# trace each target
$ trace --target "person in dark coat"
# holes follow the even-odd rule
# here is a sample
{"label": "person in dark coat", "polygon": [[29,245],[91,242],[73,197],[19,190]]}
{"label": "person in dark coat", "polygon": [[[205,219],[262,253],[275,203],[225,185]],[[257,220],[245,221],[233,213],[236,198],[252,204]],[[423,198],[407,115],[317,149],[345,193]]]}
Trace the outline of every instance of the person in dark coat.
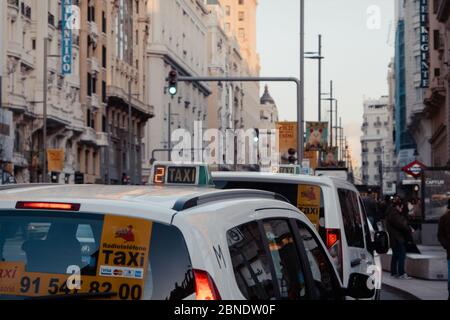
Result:
{"label": "person in dark coat", "polygon": [[411,279],[405,272],[406,250],[406,243],[412,240],[412,233],[408,223],[407,217],[405,217],[403,213],[405,204],[401,202],[396,202],[389,208],[386,220],[386,227],[390,237],[390,242],[392,250],[391,271],[391,276],[403,279]]}
{"label": "person in dark coat", "polygon": [[448,298],[450,301],[450,199],[449,199],[446,213],[442,216],[439,222],[438,233],[438,240],[447,251],[448,269],[448,284],[449,298]]}
{"label": "person in dark coat", "polygon": [[372,225],[375,230],[378,231],[378,225],[377,227],[378,219],[378,206],[373,194],[369,189],[368,196],[364,197],[363,200],[364,206],[366,210],[368,218]]}

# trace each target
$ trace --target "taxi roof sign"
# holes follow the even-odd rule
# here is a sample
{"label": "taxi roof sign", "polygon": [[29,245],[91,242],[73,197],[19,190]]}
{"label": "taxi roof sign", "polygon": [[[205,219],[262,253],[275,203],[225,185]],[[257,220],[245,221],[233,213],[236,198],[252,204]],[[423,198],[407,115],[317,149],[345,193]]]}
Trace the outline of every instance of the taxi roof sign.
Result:
{"label": "taxi roof sign", "polygon": [[162,162],[154,162],[151,173],[151,184],[156,185],[183,186],[213,186],[212,178],[207,165],[203,163],[198,163],[188,164],[168,162],[160,161]]}
{"label": "taxi roof sign", "polygon": [[290,174],[297,174],[297,175],[301,174],[301,166],[299,165],[281,165],[273,168],[273,173]]}

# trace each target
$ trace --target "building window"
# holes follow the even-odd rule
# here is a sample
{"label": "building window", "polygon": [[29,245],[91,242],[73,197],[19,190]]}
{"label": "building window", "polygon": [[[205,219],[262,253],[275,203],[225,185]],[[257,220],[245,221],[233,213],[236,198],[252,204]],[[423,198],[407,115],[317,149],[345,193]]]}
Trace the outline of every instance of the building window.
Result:
{"label": "building window", "polygon": [[88,96],[92,96],[92,76],[89,72],[87,75],[87,94]]}
{"label": "building window", "polygon": [[244,28],[239,28],[238,33],[239,38],[241,39],[245,39],[245,32]]}
{"label": "building window", "polygon": [[120,59],[125,61],[130,64],[132,60],[132,45],[133,41],[132,24],[132,19],[131,14],[133,9],[128,6],[132,3],[125,0],[119,0],[119,7],[118,14],[116,17],[116,35],[117,51],[117,55]]}
{"label": "building window", "polygon": [[102,49],[102,66],[103,68],[107,68],[107,50],[105,46],[103,46]]}
{"label": "building window", "polygon": [[244,21],[244,12],[243,11],[239,11],[238,16],[238,20],[240,21]]}
{"label": "building window", "polygon": [[107,32],[106,27],[107,29],[106,25],[107,25],[106,15],[104,11],[102,13],[102,32],[105,33]]}
{"label": "building window", "polygon": [[230,16],[231,12],[231,7],[230,6],[226,6],[225,11],[227,16]]}
{"label": "building window", "polygon": [[85,153],[85,173],[87,174],[91,173],[89,171],[89,152],[90,154],[89,150],[86,150]]}
{"label": "building window", "polygon": [[416,88],[416,102],[419,102],[423,100],[422,91],[422,89],[420,88]]}
{"label": "building window", "polygon": [[22,152],[21,147],[21,137],[20,132],[17,128],[14,133],[15,134],[14,145],[14,152],[18,153]]}
{"label": "building window", "polygon": [[244,5],[244,0],[239,0],[239,5]]}
{"label": "building window", "polygon": [[95,7],[91,5],[89,5],[88,8],[88,21],[96,22],[95,21]]}
{"label": "building window", "polygon": [[102,101],[103,103],[107,103],[106,88],[106,82],[104,81],[102,81]]}

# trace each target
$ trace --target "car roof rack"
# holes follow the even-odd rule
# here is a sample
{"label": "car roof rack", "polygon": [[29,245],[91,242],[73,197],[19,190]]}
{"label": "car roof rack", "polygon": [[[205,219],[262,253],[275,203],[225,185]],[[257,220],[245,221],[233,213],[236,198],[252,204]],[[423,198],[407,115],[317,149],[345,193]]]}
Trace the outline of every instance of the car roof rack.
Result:
{"label": "car roof rack", "polygon": [[38,183],[34,184],[10,184],[0,185],[0,192],[3,191],[8,190],[19,189],[32,188],[43,187],[54,186],[58,186],[58,184],[43,183],[41,184]]}
{"label": "car roof rack", "polygon": [[173,207],[173,210],[180,212],[207,203],[234,199],[254,197],[255,198],[261,198],[279,200],[288,203],[290,202],[283,196],[279,194],[272,192],[256,190],[242,190],[236,189],[234,190],[223,190],[198,196],[192,197],[185,197],[178,200]]}

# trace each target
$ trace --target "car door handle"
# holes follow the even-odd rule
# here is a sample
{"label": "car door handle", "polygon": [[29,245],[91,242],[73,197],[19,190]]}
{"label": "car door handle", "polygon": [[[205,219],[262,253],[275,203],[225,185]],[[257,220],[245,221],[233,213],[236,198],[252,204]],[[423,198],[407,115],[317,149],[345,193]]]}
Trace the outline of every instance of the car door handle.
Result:
{"label": "car door handle", "polygon": [[359,265],[361,265],[362,261],[359,257],[358,259],[355,259],[351,261],[351,267],[355,267]]}

